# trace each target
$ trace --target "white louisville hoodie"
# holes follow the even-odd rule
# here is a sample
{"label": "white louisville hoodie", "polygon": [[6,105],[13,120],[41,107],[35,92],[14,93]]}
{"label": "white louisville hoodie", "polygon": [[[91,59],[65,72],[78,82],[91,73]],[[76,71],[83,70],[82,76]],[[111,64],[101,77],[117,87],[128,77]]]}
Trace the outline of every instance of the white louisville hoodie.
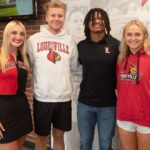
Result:
{"label": "white louisville hoodie", "polygon": [[75,72],[78,66],[78,54],[77,47],[74,41],[63,31],[58,34],[54,35],[48,31],[47,26],[42,26],[40,32],[33,35],[28,39],[28,51],[32,68],[32,86],[34,93],[35,98],[39,101],[46,102],[65,102],[71,100],[72,89],[71,74],[71,73]]}

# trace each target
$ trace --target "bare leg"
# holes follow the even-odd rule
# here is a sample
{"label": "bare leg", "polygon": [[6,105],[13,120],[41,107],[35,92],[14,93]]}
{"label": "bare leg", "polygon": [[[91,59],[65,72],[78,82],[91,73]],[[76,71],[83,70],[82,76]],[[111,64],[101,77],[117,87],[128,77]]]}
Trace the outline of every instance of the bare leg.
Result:
{"label": "bare leg", "polygon": [[53,149],[56,150],[65,150],[64,141],[64,131],[59,130],[55,128],[53,128],[53,142],[54,140]]}
{"label": "bare leg", "polygon": [[37,135],[36,140],[35,146],[35,150],[46,150],[47,148],[47,136],[41,136]]}
{"label": "bare leg", "polygon": [[11,142],[6,144],[0,144],[0,150],[20,150],[19,145],[18,147],[18,142],[16,141]]}
{"label": "bare leg", "polygon": [[20,150],[22,148],[24,143],[25,143],[25,140],[27,135],[21,137],[17,140],[18,144],[19,148],[20,146]]}
{"label": "bare leg", "polygon": [[138,145],[138,150],[150,150],[150,134],[145,134],[137,133]]}
{"label": "bare leg", "polygon": [[119,127],[118,126],[118,130],[122,145],[123,145],[124,150],[138,150],[137,137],[137,136],[136,132],[130,132],[123,129]]}

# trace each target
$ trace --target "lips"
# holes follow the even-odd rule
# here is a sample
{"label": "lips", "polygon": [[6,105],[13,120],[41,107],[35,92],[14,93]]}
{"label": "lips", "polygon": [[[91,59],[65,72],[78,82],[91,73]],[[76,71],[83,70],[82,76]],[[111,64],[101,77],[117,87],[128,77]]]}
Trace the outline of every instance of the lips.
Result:
{"label": "lips", "polygon": [[132,45],[136,45],[138,43],[133,42],[135,43],[131,42],[129,43]]}
{"label": "lips", "polygon": [[103,25],[101,24],[95,24],[94,27],[99,28],[99,27],[103,27]]}
{"label": "lips", "polygon": [[19,46],[23,43],[21,42],[14,42],[14,45],[17,45]]}
{"label": "lips", "polygon": [[14,44],[22,44],[21,40],[20,42],[14,42]]}
{"label": "lips", "polygon": [[15,43],[19,44],[23,42],[21,41],[14,41],[14,43]]}

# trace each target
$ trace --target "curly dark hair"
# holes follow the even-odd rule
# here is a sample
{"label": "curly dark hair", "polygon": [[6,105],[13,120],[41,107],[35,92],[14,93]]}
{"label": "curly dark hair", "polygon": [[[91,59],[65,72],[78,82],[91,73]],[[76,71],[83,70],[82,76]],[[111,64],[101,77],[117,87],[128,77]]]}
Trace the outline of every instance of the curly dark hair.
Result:
{"label": "curly dark hair", "polygon": [[92,18],[92,22],[94,25],[95,21],[95,13],[101,14],[102,19],[104,20],[105,28],[107,32],[108,33],[105,33],[109,35],[111,30],[109,18],[107,12],[100,8],[94,8],[90,10],[87,14],[84,21],[85,28],[84,31],[86,37],[89,38],[90,36],[89,22],[90,22]]}

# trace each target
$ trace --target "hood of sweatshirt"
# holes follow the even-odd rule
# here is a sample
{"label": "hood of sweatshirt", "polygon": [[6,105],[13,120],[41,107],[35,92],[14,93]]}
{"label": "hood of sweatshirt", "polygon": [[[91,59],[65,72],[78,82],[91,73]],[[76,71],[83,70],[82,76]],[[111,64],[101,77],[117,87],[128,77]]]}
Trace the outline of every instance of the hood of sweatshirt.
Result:
{"label": "hood of sweatshirt", "polygon": [[49,31],[48,29],[48,25],[41,25],[40,28],[40,34],[44,37],[51,37],[55,38],[60,37],[58,38],[66,36],[66,34],[65,30],[62,29],[61,32],[57,33],[59,34],[54,34]]}

